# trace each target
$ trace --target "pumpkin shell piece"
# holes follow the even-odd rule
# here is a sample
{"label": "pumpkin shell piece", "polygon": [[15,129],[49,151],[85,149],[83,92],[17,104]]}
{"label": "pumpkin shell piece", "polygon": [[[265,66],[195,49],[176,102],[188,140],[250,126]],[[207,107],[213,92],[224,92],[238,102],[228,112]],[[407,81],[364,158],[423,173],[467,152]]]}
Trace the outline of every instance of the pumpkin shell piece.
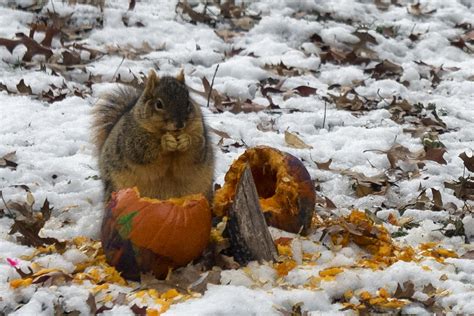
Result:
{"label": "pumpkin shell piece", "polygon": [[300,160],[292,155],[270,147],[261,146],[247,149],[231,166],[225,177],[224,186],[215,192],[213,212],[218,216],[226,215],[233,202],[238,181],[246,165],[250,166],[259,197],[260,204],[266,218],[267,224],[290,232],[296,233],[300,232],[305,234],[310,226],[316,198],[312,181],[308,172]]}

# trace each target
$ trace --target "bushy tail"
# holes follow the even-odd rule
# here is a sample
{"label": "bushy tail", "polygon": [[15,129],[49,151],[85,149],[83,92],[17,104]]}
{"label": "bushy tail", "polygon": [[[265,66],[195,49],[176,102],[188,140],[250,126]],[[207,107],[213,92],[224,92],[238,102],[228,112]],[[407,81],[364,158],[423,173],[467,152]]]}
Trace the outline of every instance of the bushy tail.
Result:
{"label": "bushy tail", "polygon": [[138,100],[141,94],[139,90],[131,87],[121,87],[111,93],[108,93],[102,96],[95,105],[93,111],[93,141],[96,146],[97,152],[100,152],[108,136],[115,125],[125,113],[131,110]]}

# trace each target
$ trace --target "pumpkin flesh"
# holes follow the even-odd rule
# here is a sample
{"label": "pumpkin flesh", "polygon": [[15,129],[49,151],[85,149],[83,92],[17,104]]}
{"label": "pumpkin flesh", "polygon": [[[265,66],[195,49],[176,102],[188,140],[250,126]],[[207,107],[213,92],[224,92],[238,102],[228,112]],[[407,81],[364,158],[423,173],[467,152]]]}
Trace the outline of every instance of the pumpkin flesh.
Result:
{"label": "pumpkin flesh", "polygon": [[[211,214],[207,200],[202,194],[191,195],[181,198],[162,200],[140,197],[138,190],[135,187],[114,192],[110,203],[106,210],[103,224],[102,239],[107,257],[111,263],[117,266],[124,255],[130,256],[130,248],[134,251],[136,267],[126,267],[127,271],[136,268],[142,271],[151,271],[162,276],[171,267],[183,266],[199,256],[208,244],[211,227]],[[131,265],[128,262],[125,266]]]}

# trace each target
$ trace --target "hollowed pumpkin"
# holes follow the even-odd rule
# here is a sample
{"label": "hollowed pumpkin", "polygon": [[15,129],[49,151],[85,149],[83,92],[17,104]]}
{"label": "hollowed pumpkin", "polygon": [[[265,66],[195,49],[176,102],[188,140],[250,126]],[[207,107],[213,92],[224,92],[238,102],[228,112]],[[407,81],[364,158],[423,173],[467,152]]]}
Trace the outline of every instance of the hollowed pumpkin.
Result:
{"label": "hollowed pumpkin", "polygon": [[106,208],[102,226],[102,233],[101,237],[106,257],[109,263],[117,268],[126,278],[138,280],[141,272],[151,271],[158,277],[165,277],[169,268],[183,266],[199,256],[208,244],[211,227],[211,212],[206,198],[201,194],[163,200],[141,197],[136,187],[112,193],[112,197]]}
{"label": "hollowed pumpkin", "polygon": [[249,149],[234,162],[225,176],[225,182],[222,188],[215,192],[213,212],[218,216],[223,216],[227,213],[233,202],[236,191],[236,187],[241,175],[247,163],[250,166],[259,197],[259,201],[268,225],[295,233],[301,232],[305,234],[310,226],[315,204],[315,194],[309,173],[299,159],[288,153],[266,146],[260,146]]}

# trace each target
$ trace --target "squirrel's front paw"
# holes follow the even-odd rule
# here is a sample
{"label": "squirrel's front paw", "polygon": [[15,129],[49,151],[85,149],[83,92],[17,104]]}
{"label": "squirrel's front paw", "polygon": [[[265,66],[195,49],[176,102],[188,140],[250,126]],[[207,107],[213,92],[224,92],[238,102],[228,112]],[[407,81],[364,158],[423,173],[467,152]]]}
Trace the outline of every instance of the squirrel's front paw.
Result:
{"label": "squirrel's front paw", "polygon": [[169,133],[166,134],[161,137],[161,144],[162,148],[166,151],[171,151],[169,152],[176,151],[178,148],[178,142],[174,136]]}
{"label": "squirrel's front paw", "polygon": [[188,134],[184,133],[177,137],[177,150],[181,151],[182,152],[187,151],[191,144],[191,138]]}

